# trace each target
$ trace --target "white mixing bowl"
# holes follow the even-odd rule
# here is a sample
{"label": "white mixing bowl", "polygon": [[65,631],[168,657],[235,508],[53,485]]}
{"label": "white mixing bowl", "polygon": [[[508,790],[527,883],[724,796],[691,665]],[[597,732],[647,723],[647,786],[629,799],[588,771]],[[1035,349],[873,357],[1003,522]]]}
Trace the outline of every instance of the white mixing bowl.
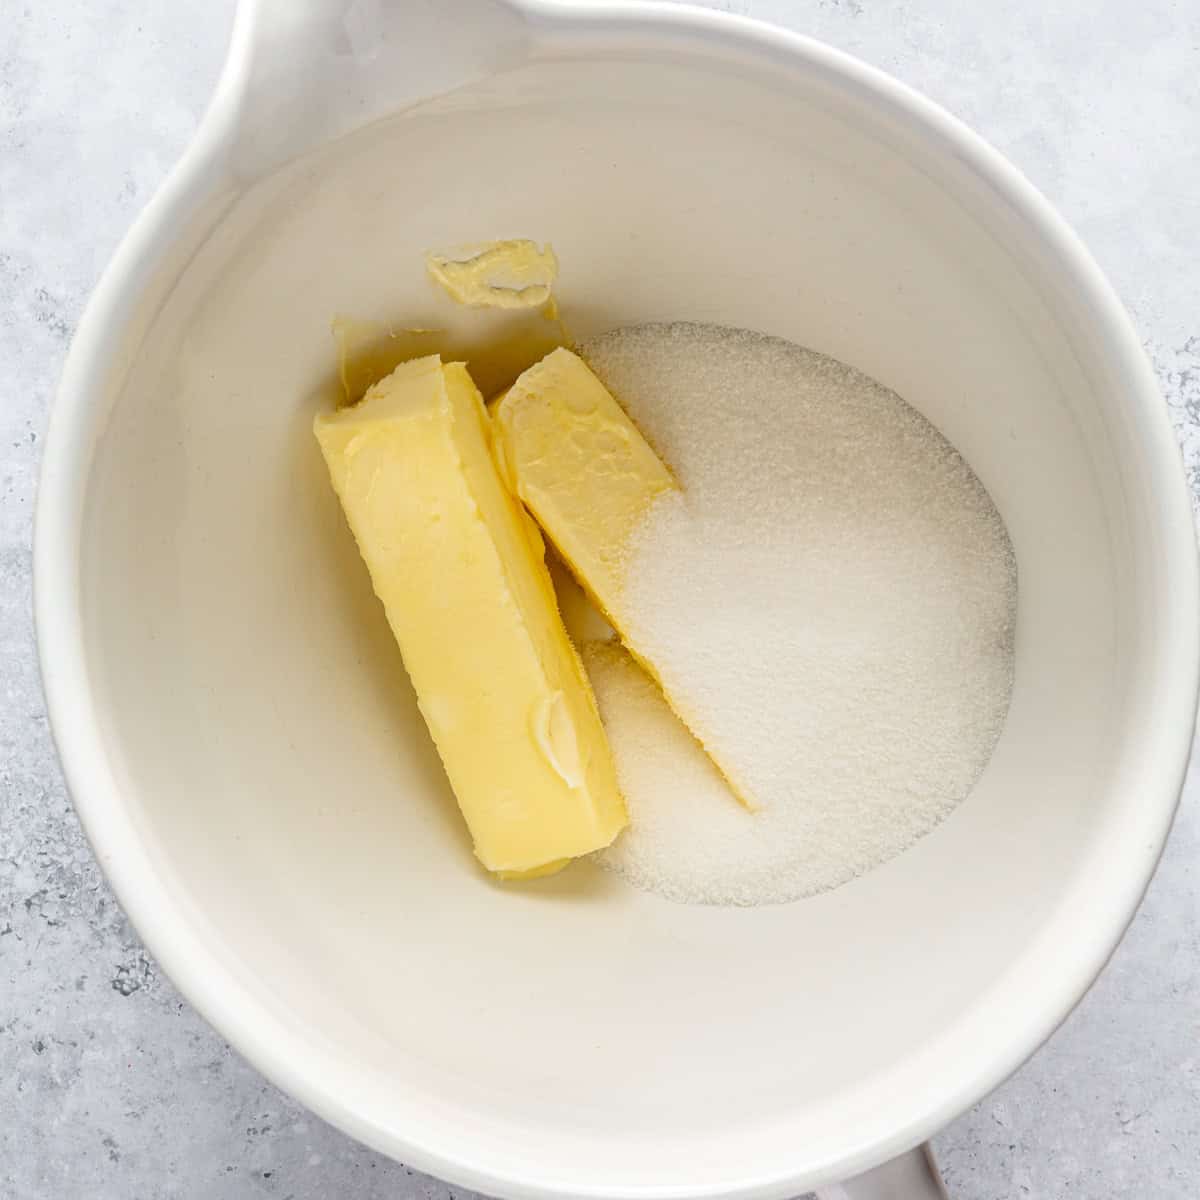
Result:
{"label": "white mixing bowl", "polygon": [[[72,793],[102,865],[150,949],[189,998],[265,1074],[331,1121],[383,1151],[459,1183],[511,1197],[784,1197],[867,1168],[918,1143],[1005,1078],[1067,1014],[1113,949],[1147,884],[1172,819],[1192,732],[1197,684],[1197,578],[1190,510],[1168,421],[1134,333],[1092,260],[1034,189],[964,126],[893,80],[821,45],[746,21],[672,6],[253,0],[241,7],[227,71],[193,147],[120,249],[79,325],[46,446],[36,543],[37,616],[50,713]],[[685,319],[756,328],[839,357],[900,392],[962,450],[1007,520],[1021,575],[1015,688],[1005,732],[976,791],[940,828],[882,868],[819,899],[733,911],[671,904],[582,864],[538,886],[496,886],[473,866],[456,809],[308,430],[331,366],[333,314],[446,323],[420,270],[426,248],[507,234],[551,240],[564,266],[561,292],[576,337],[627,322]]]}

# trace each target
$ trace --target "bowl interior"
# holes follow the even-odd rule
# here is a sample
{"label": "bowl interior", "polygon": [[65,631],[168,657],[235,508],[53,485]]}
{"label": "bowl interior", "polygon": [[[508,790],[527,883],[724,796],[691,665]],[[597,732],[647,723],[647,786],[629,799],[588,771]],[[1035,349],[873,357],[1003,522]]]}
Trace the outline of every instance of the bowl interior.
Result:
{"label": "bowl interior", "polygon": [[[1096,964],[1063,931],[1094,919],[1104,873],[1138,820],[1131,786],[1162,660],[1153,621],[1168,571],[1154,535],[1156,486],[1119,353],[1098,334],[1085,298],[1010,202],[937,132],[822,66],[689,58],[646,50],[532,65],[381,123],[215,201],[163,300],[142,312],[127,369],[102,382],[104,419],[88,476],[81,596],[88,673],[112,770],[175,913],[220,968],[225,1031],[266,1062],[304,1061],[275,1073],[361,1136],[461,1178],[530,1179],[559,1192],[703,1191],[823,1173],[926,1116],[972,1100],[969,1089],[1029,1051]],[[328,484],[308,427],[330,381],[334,314],[446,327],[459,319],[423,279],[422,252],[438,245],[511,234],[551,240],[562,262],[561,299],[576,337],[628,322],[685,318],[760,329],[841,358],[898,390],[963,452],[1003,512],[1020,563],[1016,688],[1002,741],[975,792],[937,831],[879,870],[816,900],[748,911],[680,906],[632,890],[586,864],[536,886],[495,886],[477,870],[397,654]]]}

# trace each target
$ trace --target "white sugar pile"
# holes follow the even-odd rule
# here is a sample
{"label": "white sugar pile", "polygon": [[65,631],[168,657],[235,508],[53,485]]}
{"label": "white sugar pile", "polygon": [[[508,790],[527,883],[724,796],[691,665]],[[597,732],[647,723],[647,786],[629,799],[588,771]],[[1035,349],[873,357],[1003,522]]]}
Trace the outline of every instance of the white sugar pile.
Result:
{"label": "white sugar pile", "polygon": [[944,437],[897,395],[844,364],[776,339],[716,326],[675,324],[624,328],[587,342],[580,350],[675,472],[685,491],[657,502],[635,539],[625,581],[627,631],[727,773],[759,809],[745,811],[639,669],[615,647],[588,649],[587,657],[632,817],[632,826],[599,861],[634,884],[684,902],[745,905],[788,901],[837,886],[896,855],[936,825],[967,795],[991,755],[1005,716],[1012,684],[1017,571],[1006,529],[981,483]]}

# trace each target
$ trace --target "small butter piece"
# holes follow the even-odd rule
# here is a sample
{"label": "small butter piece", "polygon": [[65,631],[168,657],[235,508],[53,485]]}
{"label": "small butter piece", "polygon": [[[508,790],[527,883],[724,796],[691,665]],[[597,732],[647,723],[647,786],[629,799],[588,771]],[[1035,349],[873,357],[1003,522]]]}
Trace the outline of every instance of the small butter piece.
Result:
{"label": "small butter piece", "polygon": [[[509,484],[531,512],[577,580],[644,669],[658,682],[675,713],[703,743],[697,725],[690,721],[686,697],[673,694],[632,636],[622,597],[632,538],[658,499],[678,490],[676,481],[611,394],[581,358],[561,347],[519,376],[514,384],[490,403],[503,470]],[[748,807],[754,807],[727,771],[723,771],[734,794]]]}
{"label": "small butter piece", "polygon": [[316,418],[314,429],[340,500],[413,681],[419,702],[484,866],[505,877],[527,877],[556,870],[567,860],[608,845],[628,822],[610,753],[587,678],[557,609],[539,535],[497,474],[483,401],[464,367],[432,356],[404,363],[369,390],[358,405]]}
{"label": "small butter piece", "polygon": [[[529,239],[514,239],[461,246],[442,251],[431,251],[425,256],[428,274],[457,302],[466,306],[509,309],[535,308],[552,303],[552,290],[558,274],[558,262],[551,245],[539,246]],[[558,315],[555,308],[548,316],[553,320]]]}

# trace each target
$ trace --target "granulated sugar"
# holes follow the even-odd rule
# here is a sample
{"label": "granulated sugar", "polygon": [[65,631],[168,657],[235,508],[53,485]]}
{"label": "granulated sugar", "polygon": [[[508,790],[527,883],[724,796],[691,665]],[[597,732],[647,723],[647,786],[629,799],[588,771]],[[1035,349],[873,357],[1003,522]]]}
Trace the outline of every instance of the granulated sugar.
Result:
{"label": "granulated sugar", "polygon": [[1012,689],[1016,567],[1004,524],[976,476],[940,433],[894,393],[846,365],[777,339],[715,326],[672,324],[621,329],[586,343],[580,350],[674,471],[684,491],[659,500],[635,538],[625,580],[626,635],[655,667],[678,707],[756,811],[743,809],[640,669],[614,645],[585,650],[633,825],[599,860],[633,884],[683,902],[747,905],[788,901],[837,886],[894,856],[934,827],[969,793],[999,737]]}

